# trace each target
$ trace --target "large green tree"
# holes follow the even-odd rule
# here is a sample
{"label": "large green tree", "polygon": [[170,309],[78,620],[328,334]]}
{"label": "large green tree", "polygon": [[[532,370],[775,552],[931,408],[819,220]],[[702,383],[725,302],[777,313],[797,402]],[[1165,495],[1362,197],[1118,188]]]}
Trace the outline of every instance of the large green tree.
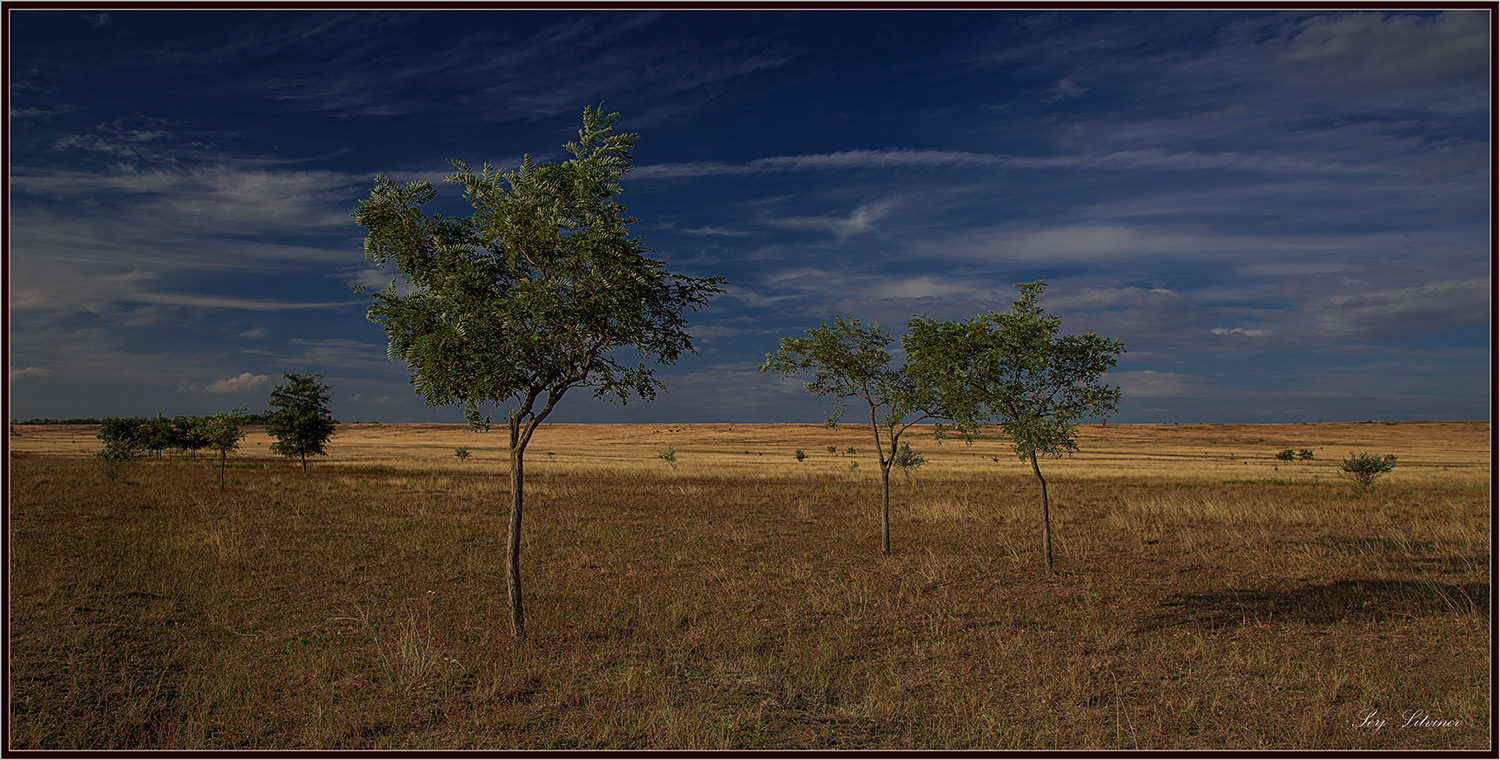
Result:
{"label": "large green tree", "polygon": [[328,407],[331,400],[331,385],[323,383],[324,374],[283,372],[285,383],[276,385],[270,393],[269,402],[275,411],[270,414],[266,427],[266,432],[277,440],[270,445],[273,453],[289,457],[300,457],[303,471],[307,472],[307,455],[326,455],[326,444],[335,431],[336,423]]}
{"label": "large green tree", "polygon": [[660,386],[652,365],[672,364],[683,352],[694,352],[684,317],[721,290],[722,278],[692,278],[670,273],[628,229],[632,220],[617,199],[621,178],[631,170],[636,135],[613,131],[618,115],[586,108],[577,141],[565,145],[572,159],[538,165],[527,155],[518,170],[504,171],[486,165],[477,173],[458,160],[446,182],[459,186],[474,212],[466,218],[431,215],[421,210],[437,193],[429,182],[396,183],[382,175],[354,215],[367,232],[366,259],[396,267],[413,289],[404,293],[393,284],[375,295],[368,317],[383,327],[389,338],[389,356],[408,363],[415,388],[429,406],[463,405],[466,420],[475,429],[489,428],[485,407],[502,406],[509,431],[510,517],[506,556],[512,632],[518,640],[525,636],[519,556],[523,509],[524,453],[535,430],[570,389],[587,387],[595,397],[624,403],[631,397],[651,400]]}
{"label": "large green tree", "polygon": [[876,323],[866,328],[858,320],[835,317],[833,324],[823,323],[804,338],[790,337],[781,339],[779,350],[769,353],[759,372],[774,372],[784,377],[812,373],[804,388],[811,394],[833,398],[833,404],[825,424],[835,428],[848,410],[846,400],[858,400],[868,410],[870,430],[875,439],[881,478],[881,532],[883,553],[890,553],[890,471],[901,452],[898,447],[902,436],[912,425],[935,416],[935,396],[913,378],[904,365],[893,366],[890,350],[892,337]]}
{"label": "large green tree", "polygon": [[1125,350],[1121,341],[1103,338],[1092,332],[1075,335],[1060,335],[1060,318],[1046,313],[1037,302],[1047,281],[1016,285],[1020,294],[1006,313],[991,312],[963,321],[938,321],[916,316],[908,324],[907,352],[914,381],[934,389],[944,412],[964,435],[970,436],[986,423],[999,422],[1018,456],[1029,463],[1039,483],[1044,561],[1048,572],[1054,571],[1047,485],[1038,463],[1039,456],[1059,457],[1078,448],[1076,441],[1077,421],[1090,418],[1104,419],[1114,412],[1120,398],[1120,388],[1102,384],[1101,378]]}

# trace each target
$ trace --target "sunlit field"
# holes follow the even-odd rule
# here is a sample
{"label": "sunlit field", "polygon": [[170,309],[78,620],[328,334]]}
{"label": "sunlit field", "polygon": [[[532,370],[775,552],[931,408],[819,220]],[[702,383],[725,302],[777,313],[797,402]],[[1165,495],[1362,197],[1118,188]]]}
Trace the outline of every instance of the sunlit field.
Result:
{"label": "sunlit field", "polygon": [[[1083,426],[1077,455],[1042,462],[1052,498],[1057,574],[1042,571],[1036,478],[998,436],[936,442],[925,427],[908,434],[927,466],[892,477],[893,554],[880,554],[876,444],[867,429],[810,425],[543,425],[527,452],[527,508],[522,557],[530,638],[517,646],[508,630],[503,566],[508,490],[505,430],[474,434],[461,425],[343,425],[310,471],[269,453],[270,438],[252,428],[219,489],[217,461],[206,455],[141,460],[111,482],[94,459],[94,427],[10,427],[10,740],[12,749],[549,749],[1484,749],[1490,746],[1491,451],[1488,422]],[[1342,456],[1363,451],[1400,456],[1396,469],[1366,490],[1336,475]],[[1313,460],[1277,461],[1281,449],[1312,450]]]}

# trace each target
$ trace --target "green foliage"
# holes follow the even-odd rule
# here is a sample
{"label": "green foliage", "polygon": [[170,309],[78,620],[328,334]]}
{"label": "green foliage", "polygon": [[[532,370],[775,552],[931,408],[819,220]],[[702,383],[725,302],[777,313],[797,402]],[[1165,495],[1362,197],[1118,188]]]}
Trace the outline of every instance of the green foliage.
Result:
{"label": "green foliage", "polygon": [[800,462],[805,460],[808,456],[804,450],[800,449],[796,449],[794,453],[794,458]]}
{"label": "green foliage", "polygon": [[337,426],[328,407],[331,400],[331,386],[323,383],[323,374],[283,372],[285,383],[276,385],[270,393],[269,402],[273,409],[266,427],[266,433],[276,439],[270,448],[273,453],[288,457],[300,457],[305,472],[307,455],[326,455],[326,444]]}
{"label": "green foliage", "polygon": [[910,446],[909,441],[902,441],[899,449],[893,460],[893,464],[908,474],[924,465],[928,460]]}
{"label": "green foliage", "polygon": [[1347,477],[1353,480],[1364,489],[1370,487],[1376,479],[1394,469],[1397,459],[1397,455],[1387,455],[1383,456],[1362,452],[1357,455],[1351,452],[1350,456],[1344,459],[1338,472],[1341,477]]}
{"label": "green foliage", "polygon": [[1024,460],[1040,455],[1058,456],[1076,450],[1076,424],[1084,418],[1106,418],[1115,411],[1121,394],[1118,388],[1101,384],[1099,380],[1125,350],[1121,342],[1088,332],[1080,335],[1059,335],[1061,318],[1046,313],[1037,303],[1046,281],[1017,285],[1020,295],[1006,314],[991,312],[957,323],[917,317],[910,320],[906,346],[915,381],[932,387],[940,399],[941,414],[953,420],[964,437],[971,437],[982,424],[999,420],[1017,455]]}
{"label": "green foliage", "polygon": [[101,450],[96,453],[105,474],[111,480],[115,480],[125,466],[135,462],[143,456],[144,450],[140,445],[130,440],[117,440],[107,440]]}
{"label": "green foliage", "polygon": [[876,439],[881,475],[882,551],[890,554],[889,475],[897,455],[900,438],[912,426],[935,415],[936,400],[928,385],[915,379],[906,365],[893,366],[890,349],[893,338],[876,323],[867,328],[857,320],[836,316],[833,324],[823,323],[804,338],[782,338],[778,351],[768,354],[759,372],[774,372],[782,376],[811,374],[811,379],[803,385],[809,393],[830,398],[833,405],[825,424],[835,428],[847,410],[846,399],[859,399],[868,410],[870,430]]}
{"label": "green foliage", "polygon": [[471,454],[469,448],[465,446],[456,447],[454,452],[456,457],[461,461],[466,461]]}
{"label": "green foliage", "polygon": [[674,470],[677,466],[675,448],[669,448],[669,449],[662,451],[657,454],[657,458],[669,464]]}
{"label": "green foliage", "polygon": [[1304,461],[1314,459],[1314,451],[1307,449],[1299,449],[1297,455],[1297,459]]}
{"label": "green foliage", "polygon": [[1277,460],[1290,462],[1294,460],[1295,455],[1293,449],[1283,449],[1274,456]]}
{"label": "green foliage", "polygon": [[831,454],[837,454],[838,450],[837,446],[830,445],[825,448]]}
{"label": "green foliage", "polygon": [[140,428],[148,421],[144,418],[130,417],[110,417],[103,420],[100,424],[100,430],[97,437],[106,444],[114,442],[128,442],[135,441],[138,437]]}
{"label": "green foliage", "polygon": [[586,109],[578,141],[565,145],[574,158],[561,163],[537,165],[528,155],[517,171],[502,171],[486,164],[478,173],[457,160],[446,181],[459,187],[475,212],[466,219],[425,214],[420,208],[437,195],[431,183],[420,181],[400,186],[383,175],[354,216],[367,231],[365,257],[383,266],[393,265],[416,290],[402,296],[393,285],[375,296],[368,317],[387,331],[390,357],[408,363],[416,390],[430,406],[462,405],[471,427],[482,429],[490,424],[481,407],[509,404],[514,436],[522,423],[526,437],[570,388],[588,386],[597,398],[652,400],[660,384],[646,363],[628,364],[616,349],[626,349],[657,364],[671,365],[682,352],[693,352],[683,313],[700,307],[721,288],[722,277],[698,279],[668,273],[626,226],[633,221],[615,199],[621,178],[630,171],[635,135],[613,132],[617,117]]}
{"label": "green foliage", "polygon": [[210,417],[202,419],[200,424],[206,447],[218,452],[221,460],[220,475],[221,490],[225,488],[224,472],[228,456],[238,450],[239,443],[245,435],[241,428],[246,416],[246,406],[242,405],[230,411],[217,413]]}
{"label": "green foliage", "polygon": [[833,324],[824,323],[807,333],[807,338],[783,337],[777,351],[769,354],[758,370],[763,373],[774,372],[783,377],[811,373],[811,378],[804,386],[808,393],[831,398],[832,407],[825,423],[835,428],[847,411],[846,399],[860,399],[868,407],[872,426],[903,429],[916,421],[907,421],[913,414],[925,419],[929,400],[910,380],[904,367],[891,367],[891,336],[876,323],[866,329],[859,320],[836,317]]}

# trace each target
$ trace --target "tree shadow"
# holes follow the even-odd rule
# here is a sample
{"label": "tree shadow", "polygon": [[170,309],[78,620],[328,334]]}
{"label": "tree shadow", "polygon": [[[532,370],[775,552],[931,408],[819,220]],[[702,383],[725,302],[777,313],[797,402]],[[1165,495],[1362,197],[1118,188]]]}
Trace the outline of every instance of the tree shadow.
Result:
{"label": "tree shadow", "polygon": [[1335,550],[1347,555],[1377,557],[1383,563],[1416,571],[1455,572],[1480,571],[1489,572],[1490,560],[1489,554],[1462,555],[1446,555],[1440,554],[1444,546],[1432,541],[1403,541],[1381,537],[1371,538],[1363,537],[1357,538],[1330,536],[1318,541],[1318,545]]}
{"label": "tree shadow", "polygon": [[1371,579],[1337,581],[1281,590],[1251,589],[1230,589],[1172,595],[1161,602],[1159,611],[1147,619],[1137,632],[1149,632],[1184,626],[1219,628],[1250,624],[1303,623],[1313,625],[1326,625],[1342,622],[1374,623],[1396,619],[1452,614],[1490,616],[1489,586],[1485,583],[1457,584],[1430,582]]}

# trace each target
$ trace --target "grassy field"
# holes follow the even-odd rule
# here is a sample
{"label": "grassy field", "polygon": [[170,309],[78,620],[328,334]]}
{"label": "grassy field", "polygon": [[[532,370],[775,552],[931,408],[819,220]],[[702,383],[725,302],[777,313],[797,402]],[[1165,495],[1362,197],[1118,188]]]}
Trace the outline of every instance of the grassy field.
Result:
{"label": "grassy field", "polygon": [[[1035,479],[1001,440],[913,442],[930,464],[893,480],[893,555],[879,553],[878,473],[868,432],[797,425],[546,425],[528,450],[528,509],[522,548],[530,639],[516,647],[507,634],[503,561],[507,489],[503,435],[440,425],[344,425],[309,473],[268,453],[269,439],[254,430],[231,461],[226,492],[208,458],[142,461],[111,482],[90,455],[99,446],[90,427],[12,426],[10,444],[10,749],[578,748],[1087,749],[1485,749],[1491,746],[1491,479],[1488,423],[1371,423],[1300,425],[1114,425],[1081,429],[1079,455],[1042,463],[1051,488],[1058,574],[1041,572]],[[1334,475],[1341,456],[1364,449],[1401,456],[1396,470],[1367,492]],[[1275,452],[1311,448],[1313,461],[1278,462]]]}

